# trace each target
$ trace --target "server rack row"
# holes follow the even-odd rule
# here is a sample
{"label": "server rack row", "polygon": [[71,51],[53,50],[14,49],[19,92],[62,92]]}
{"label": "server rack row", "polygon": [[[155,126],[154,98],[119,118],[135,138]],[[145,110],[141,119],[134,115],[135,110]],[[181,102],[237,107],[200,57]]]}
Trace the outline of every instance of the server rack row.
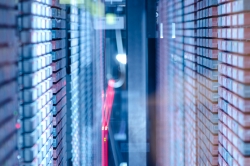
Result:
{"label": "server rack row", "polygon": [[227,163],[231,165],[249,165],[249,151],[248,147],[249,141],[248,134],[249,130],[245,120],[247,120],[249,115],[248,104],[249,97],[247,93],[247,89],[249,82],[248,78],[249,74],[248,56],[249,54],[249,34],[248,30],[249,24],[247,17],[249,14],[249,1],[240,1],[226,2],[218,1],[218,27],[219,25],[218,36],[220,39],[218,42],[218,47],[219,51],[218,56],[220,62],[218,71],[219,73],[219,93],[220,97],[219,102],[219,133],[220,131],[219,140],[219,164]]}
{"label": "server rack row", "polygon": [[[95,145],[91,142],[94,136],[102,133],[93,132],[93,120],[95,111],[100,111],[95,114],[101,114],[101,109],[94,110],[93,105],[94,100],[102,105],[102,100],[93,95],[94,92],[101,94],[103,86],[102,76],[98,75],[94,86],[92,77],[93,71],[98,70],[92,63],[101,64],[103,55],[102,50],[104,45],[100,42],[92,42],[96,38],[101,41],[103,40],[102,32],[95,33],[92,24],[93,17],[92,12],[87,6],[94,6],[95,2],[87,2],[84,6],[82,3],[64,4],[59,0],[18,0],[0,1],[0,53],[0,71],[1,75],[0,82],[0,93],[1,91],[0,103],[0,165],[8,166],[21,165],[33,166],[44,165],[93,165],[95,158],[93,151]],[[94,48],[100,50],[100,52],[93,52]]]}
{"label": "server rack row", "polygon": [[[249,21],[248,17],[250,12],[249,1],[245,0],[172,0],[167,2],[163,1],[159,2],[160,16],[159,21],[160,27],[163,31],[163,35],[158,42],[158,95],[161,103],[166,103],[159,108],[159,115],[165,115],[165,119],[169,122],[166,130],[170,135],[170,140],[162,145],[169,147],[163,150],[168,156],[166,163],[172,165],[249,165],[248,131],[249,109],[249,97],[248,93],[249,79]],[[165,121],[158,125],[166,125]],[[181,116],[177,115],[183,112]]]}

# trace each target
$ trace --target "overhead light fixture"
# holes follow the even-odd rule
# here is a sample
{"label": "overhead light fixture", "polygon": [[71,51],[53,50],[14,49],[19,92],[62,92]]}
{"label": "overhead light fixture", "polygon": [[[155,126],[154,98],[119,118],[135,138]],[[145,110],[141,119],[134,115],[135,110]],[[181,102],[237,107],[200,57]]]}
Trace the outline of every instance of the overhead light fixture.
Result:
{"label": "overhead light fixture", "polygon": [[120,162],[120,166],[127,166],[127,163],[125,162],[121,163]]}
{"label": "overhead light fixture", "polygon": [[123,65],[127,64],[127,58],[126,54],[117,54],[116,56],[116,60],[122,64],[125,64]]}
{"label": "overhead light fixture", "polygon": [[112,25],[116,23],[116,15],[112,13],[107,13],[106,16],[106,23],[110,25]]}

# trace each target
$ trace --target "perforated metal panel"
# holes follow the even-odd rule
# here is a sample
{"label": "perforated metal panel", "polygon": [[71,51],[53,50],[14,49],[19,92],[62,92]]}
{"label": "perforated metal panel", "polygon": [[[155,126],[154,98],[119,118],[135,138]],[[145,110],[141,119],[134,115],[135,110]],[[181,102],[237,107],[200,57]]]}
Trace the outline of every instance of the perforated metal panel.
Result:
{"label": "perforated metal panel", "polygon": [[103,63],[103,38],[102,31],[95,31],[93,28],[92,23],[94,16],[92,16],[89,10],[84,5],[74,6],[70,5],[69,8],[69,16],[71,23],[68,28],[69,40],[69,52],[70,60],[69,58],[70,72],[70,89],[71,97],[70,97],[72,116],[71,115],[72,123],[72,146],[72,161],[73,165],[101,165],[101,159],[101,121],[102,98],[103,86],[103,74],[104,70]]}
{"label": "perforated metal panel", "polygon": [[24,165],[66,165],[66,137],[65,139],[66,130],[65,126],[66,122],[66,118],[65,114],[67,109],[66,104],[66,67],[66,52],[65,47],[66,39],[66,16],[65,5],[59,4],[59,0],[53,1],[19,1],[19,10],[21,14],[18,19],[21,43],[20,50],[20,59],[19,63],[20,71],[20,84],[21,116],[22,125],[20,133],[20,147],[22,155],[22,161]]}

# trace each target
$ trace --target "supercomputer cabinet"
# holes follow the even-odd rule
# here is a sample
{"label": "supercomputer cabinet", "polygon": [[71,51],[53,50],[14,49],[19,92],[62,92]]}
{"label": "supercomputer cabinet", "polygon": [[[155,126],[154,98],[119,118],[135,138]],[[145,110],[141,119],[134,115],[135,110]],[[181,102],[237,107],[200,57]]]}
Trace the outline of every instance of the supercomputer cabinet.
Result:
{"label": "supercomputer cabinet", "polygon": [[[170,143],[166,143],[169,147],[168,156],[168,164],[173,165],[199,165],[205,164],[218,165],[218,47],[217,43],[218,41],[217,9],[218,4],[217,1],[198,1],[186,0],[184,1],[175,1],[161,2],[159,6],[161,14],[160,21],[163,27],[164,36],[163,39],[159,39],[159,65],[158,72],[160,73],[158,77],[159,81],[159,88],[167,84],[167,89],[163,92],[159,90],[159,95],[165,99],[168,104],[161,111],[165,111],[171,116],[168,116],[170,135]],[[184,138],[185,142],[180,145],[178,139],[182,138],[179,133],[182,126],[178,121],[183,121],[184,125]],[[174,150],[175,149],[184,155],[184,162],[178,164]],[[175,109],[184,104],[183,117],[173,116],[180,111]],[[184,93],[184,103],[178,101],[181,97],[178,92],[172,92],[174,87],[178,89],[173,91],[179,91]],[[183,76],[180,71],[177,74],[178,68],[183,70]],[[169,92],[171,93],[167,96],[165,95]],[[173,98],[177,94],[177,99]],[[185,67],[180,68],[181,64]],[[176,79],[179,77],[183,79]]]}
{"label": "supercomputer cabinet", "polygon": [[[171,0],[169,1],[159,1],[159,24],[163,34],[158,40],[158,94],[160,102],[163,103],[159,109],[159,119],[164,115],[167,122],[161,121],[160,125],[167,125],[165,129],[169,134],[169,136],[163,136],[170,139],[162,144],[166,147],[163,151],[159,150],[159,154],[165,152],[167,155],[166,164],[171,165],[249,165],[249,96],[248,92],[249,84],[249,37],[250,33],[249,28],[250,23],[248,18],[250,10],[249,6],[250,2],[246,0]],[[160,157],[161,165],[164,160]],[[159,132],[159,136],[163,135]],[[175,151],[179,151],[177,155]]]}
{"label": "supercomputer cabinet", "polygon": [[0,94],[0,165],[7,166],[16,166],[21,165],[25,166],[52,165],[99,165],[101,162],[101,120],[102,96],[104,86],[103,71],[104,46],[103,41],[104,34],[102,30],[96,31],[91,24],[95,15],[89,6],[98,8],[99,2],[93,1],[89,1],[84,4],[78,1],[48,0],[21,0],[17,1],[9,0],[2,0],[0,5]]}
{"label": "supercomputer cabinet", "polygon": [[249,93],[248,95],[249,81],[249,33],[248,28],[250,24],[248,16],[250,11],[249,5],[249,1],[225,1],[218,0],[218,15],[217,19],[218,23],[218,58],[219,62],[218,71],[218,77],[219,87],[218,91],[219,95],[218,109],[219,121],[219,164],[221,165],[226,163],[232,165],[249,165],[250,154],[249,151],[249,125],[248,121],[249,117]]}
{"label": "supercomputer cabinet", "polygon": [[[68,127],[71,128],[72,138],[69,138],[72,143],[72,164],[75,165],[99,165],[101,161],[100,157],[101,153],[100,149],[101,145],[97,144],[101,142],[99,129],[100,127],[98,121],[101,121],[101,107],[95,108],[98,102],[102,107],[102,98],[97,98],[98,96],[102,97],[103,87],[103,80],[101,72],[102,68],[100,68],[103,62],[103,54],[102,52],[103,48],[102,44],[103,36],[99,33],[102,31],[95,32],[92,26],[91,19],[91,13],[83,6],[75,5],[67,6],[68,19],[70,20],[70,24],[68,24],[67,32],[68,40],[67,44],[68,50],[68,71],[69,75],[67,77],[69,84],[67,85],[70,92],[68,95],[68,112],[71,112],[71,119],[68,123]],[[100,52],[96,52],[96,50],[100,50]],[[96,77],[94,73],[98,73]],[[95,43],[96,39],[98,43]]]}
{"label": "supercomputer cabinet", "polygon": [[66,154],[66,139],[65,137],[67,116],[65,116],[66,112],[66,102],[65,98],[66,92],[66,82],[65,78],[66,74],[66,54],[65,50],[66,36],[66,6],[59,4],[59,1],[46,1],[42,2],[36,1],[20,1],[18,6],[20,14],[18,17],[18,21],[21,41],[20,52],[19,72],[20,98],[21,102],[20,109],[20,119],[22,123],[22,126],[20,130],[20,150],[23,164],[44,165],[48,165],[50,164],[59,165],[59,163],[66,163],[67,159]]}

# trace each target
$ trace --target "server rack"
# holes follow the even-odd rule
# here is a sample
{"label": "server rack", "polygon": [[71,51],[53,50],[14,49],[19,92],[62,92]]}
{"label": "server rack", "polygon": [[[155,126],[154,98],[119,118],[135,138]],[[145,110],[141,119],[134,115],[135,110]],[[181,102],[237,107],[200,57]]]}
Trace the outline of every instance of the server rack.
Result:
{"label": "server rack", "polygon": [[20,59],[19,63],[20,69],[20,74],[19,78],[21,107],[20,107],[22,126],[19,137],[22,160],[23,165],[60,165],[66,165],[66,141],[65,136],[66,130],[65,126],[66,122],[66,102],[65,98],[66,92],[65,81],[66,71],[66,64],[65,39],[66,35],[65,31],[66,25],[66,18],[65,5],[59,4],[59,1],[46,1],[42,2],[34,1],[19,1],[19,10],[20,14],[18,19],[21,43],[20,50]]}
{"label": "server rack", "polygon": [[67,77],[68,82],[70,82],[70,84],[66,86],[68,86],[68,91],[71,93],[68,93],[68,103],[69,101],[68,110],[69,110],[68,115],[72,115],[71,119],[68,124],[68,128],[72,128],[70,133],[67,134],[72,134],[72,139],[69,138],[68,144],[69,143],[71,143],[72,149],[72,165],[80,165],[80,158],[81,150],[79,146],[80,144],[80,121],[79,104],[80,106],[79,99],[79,66],[79,57],[80,59],[79,52],[79,39],[80,33],[78,25],[79,23],[79,10],[77,6],[68,6],[67,12],[68,14],[68,18],[70,22],[67,29],[68,37],[68,45],[69,49],[68,55],[69,53],[68,60],[68,71],[69,75]]}
{"label": "server rack", "polygon": [[[0,129],[1,133],[0,142],[0,164],[8,165],[93,165],[94,161],[100,163],[101,150],[100,139],[92,140],[97,136],[101,137],[101,115],[103,80],[102,69],[98,68],[103,66],[103,33],[101,30],[97,32],[92,28],[92,20],[94,16],[91,10],[86,7],[89,5],[64,4],[58,0],[20,0],[16,2],[12,1],[0,1],[0,17],[8,17],[0,20],[0,33],[1,37],[0,44],[1,55],[0,66],[1,75],[0,84],[0,90],[1,94],[0,101]],[[89,1],[91,7],[96,4]],[[99,120],[99,123],[94,123],[93,120]],[[94,102],[99,103],[99,105],[95,106]],[[96,48],[99,52],[93,52]],[[95,145],[95,141],[100,141]]]}
{"label": "server rack", "polygon": [[[169,79],[166,84],[169,88],[170,93],[169,97],[164,97],[170,104],[165,107],[170,112],[174,111],[173,107],[179,107],[183,104],[178,99],[182,98],[179,94],[184,91],[184,117],[170,115],[168,119],[170,123],[171,136],[169,158],[167,162],[172,163],[169,165],[190,165],[209,164],[216,165],[218,162],[218,111],[217,107],[218,99],[218,80],[217,76],[218,70],[217,29],[217,24],[216,20],[217,12],[217,1],[201,1],[187,0],[182,2],[182,7],[178,1],[171,1],[166,4],[162,3],[161,5],[166,5],[161,8],[162,16],[167,10],[167,24],[165,19],[160,20],[165,27],[163,37],[169,40],[159,39],[159,47],[163,55],[159,55],[159,60],[161,63],[164,56],[168,56],[168,61],[161,65],[170,66],[166,68],[169,75]],[[181,149],[175,148],[174,144],[178,144],[177,139],[171,133],[180,132],[181,124],[178,124],[178,121],[185,121],[184,132],[185,145],[179,144],[185,147],[184,158],[185,162],[175,163],[175,153],[172,149],[182,152]],[[173,72],[178,70],[178,63],[184,64],[184,73],[182,76],[180,72]],[[161,87],[165,84],[161,83],[163,72],[162,68],[158,70],[162,74],[158,77]],[[175,54],[169,55],[170,50],[175,51]],[[181,78],[174,81],[174,86],[172,85],[173,78]],[[172,98],[176,93],[179,98]],[[167,41],[167,49],[163,48]],[[175,56],[183,53],[183,57]],[[180,16],[177,13],[179,12],[177,6],[179,6]],[[172,5],[176,10],[171,10]],[[174,39],[176,41],[174,45],[172,43]],[[171,106],[174,102],[176,106]],[[173,92],[172,88],[177,89]],[[182,84],[182,78],[185,83]],[[176,66],[172,69],[170,68]],[[164,95],[164,93],[159,95]]]}
{"label": "server rack", "polygon": [[218,0],[218,27],[219,25],[218,34],[218,50],[219,48],[218,58],[220,62],[218,71],[219,73],[219,88],[218,92],[220,97],[219,102],[219,133],[220,131],[219,140],[219,164],[238,165],[248,165],[249,161],[248,136],[248,125],[245,123],[249,113],[248,106],[249,97],[247,93],[247,89],[249,82],[248,78],[249,74],[248,58],[249,52],[249,34],[248,30],[249,22],[247,18],[250,10],[248,1],[234,1],[226,2]]}
{"label": "server rack", "polygon": [[[103,104],[103,96],[106,95],[104,90],[105,85],[104,68],[104,61],[105,53],[104,55],[105,45],[104,43],[105,39],[105,32],[101,30],[98,30],[94,31],[90,24],[87,24],[90,32],[96,36],[94,42],[93,39],[90,43],[95,47],[92,47],[93,57],[93,63],[92,61],[93,67],[92,73],[93,79],[92,85],[93,91],[93,106],[92,104],[93,110],[93,115],[92,122],[91,122],[93,127],[92,130],[88,130],[90,134],[91,131],[93,141],[93,146],[94,144],[93,151],[92,161],[94,164],[92,165],[100,165],[102,164],[101,153],[100,148],[102,144],[100,143],[104,140],[101,139],[100,127],[102,126],[102,114],[98,111],[102,110]],[[98,5],[100,9],[104,6]],[[89,13],[87,17],[90,17]]]}
{"label": "server rack", "polygon": [[[90,11],[87,10],[85,6],[81,5],[72,5],[68,7],[69,17],[72,23],[69,26],[68,31],[69,39],[68,43],[69,47],[69,59],[68,63],[70,66],[69,70],[71,83],[69,88],[71,92],[70,94],[69,100],[71,104],[70,108],[72,112],[72,123],[70,123],[72,126],[72,134],[74,135],[72,139],[72,146],[73,152],[72,157],[73,161],[73,165],[92,165],[96,159],[94,155],[94,135],[100,135],[99,131],[94,132],[94,122],[93,124],[94,116],[94,107],[93,109],[94,101],[94,95],[93,95],[95,86],[93,85],[94,81],[93,73],[94,69],[93,64],[96,62],[94,58],[95,57],[93,44],[93,39],[99,35],[95,35],[91,25],[91,16]],[[100,109],[96,114],[101,114]],[[95,83],[100,84],[100,81]],[[99,142],[102,140],[98,140]]]}
{"label": "server rack", "polygon": [[93,165],[95,160],[94,156],[94,152],[93,145],[95,141],[93,140],[94,138],[94,131],[93,133],[94,125],[94,117],[93,113],[94,109],[93,107],[94,103],[93,98],[94,87],[93,82],[94,84],[93,72],[94,68],[93,63],[95,62],[94,59],[93,49],[92,42],[93,38],[90,36],[94,35],[93,30],[91,26],[90,27],[91,23],[90,13],[85,11],[86,12],[82,12],[82,17],[84,16],[85,20],[81,20],[81,24],[82,32],[85,32],[81,34],[80,42],[82,46],[81,47],[80,55],[82,55],[80,61],[80,66],[81,70],[80,75],[81,79],[79,81],[83,83],[79,86],[81,87],[80,93],[81,91],[81,103],[85,103],[81,105],[82,112],[81,113],[82,118],[81,119],[81,123],[85,125],[82,126],[81,133],[81,150],[82,148],[81,158],[83,158],[86,160],[81,164],[84,165]]}
{"label": "server rack", "polygon": [[[163,25],[163,39],[159,39],[158,44],[159,51],[158,60],[159,64],[158,71],[158,94],[161,98],[160,102],[167,102],[158,109],[163,115],[165,114],[170,125],[166,128],[170,133],[170,141],[166,144],[169,147],[167,164],[174,165],[176,154],[172,149],[182,150],[175,148],[179,141],[171,134],[180,130],[176,129],[181,127],[178,121],[185,121],[185,164],[180,162],[179,165],[249,165],[248,136],[248,120],[249,116],[248,103],[249,98],[248,94],[249,58],[249,40],[249,22],[247,18],[250,10],[248,1],[244,0],[190,0],[180,1],[184,4],[180,8],[183,16],[182,29],[177,26],[179,18],[177,13],[180,11],[176,7],[179,1],[174,0],[169,2],[159,1],[160,15],[160,21]],[[178,55],[177,51],[184,51],[184,76],[178,75],[177,62],[172,61],[171,51]],[[183,104],[174,96],[184,89],[184,94],[185,104],[184,111],[184,119],[180,116],[174,116],[170,113],[176,112],[175,107],[179,107]],[[174,81],[173,77],[175,78],[184,77],[184,83],[181,88],[181,79]],[[178,40],[179,42],[179,48],[175,47]],[[161,90],[166,86],[165,91]],[[171,36],[176,38],[172,40]],[[165,110],[168,114],[163,113]],[[175,6],[175,10],[171,9]]]}
{"label": "server rack", "polygon": [[[66,88],[66,59],[64,54],[61,54],[61,58],[52,58],[52,67],[53,75],[52,73],[53,85],[53,107],[54,105],[53,119],[53,165],[67,165],[67,155],[66,132],[66,122],[68,117],[66,116],[67,104],[65,101],[67,89]],[[66,36],[66,31],[65,33],[66,25],[66,5],[62,5],[59,1],[54,1],[55,4],[51,7],[52,13],[52,48],[53,54],[60,52],[65,52]],[[56,109],[61,106],[61,109]]]}

